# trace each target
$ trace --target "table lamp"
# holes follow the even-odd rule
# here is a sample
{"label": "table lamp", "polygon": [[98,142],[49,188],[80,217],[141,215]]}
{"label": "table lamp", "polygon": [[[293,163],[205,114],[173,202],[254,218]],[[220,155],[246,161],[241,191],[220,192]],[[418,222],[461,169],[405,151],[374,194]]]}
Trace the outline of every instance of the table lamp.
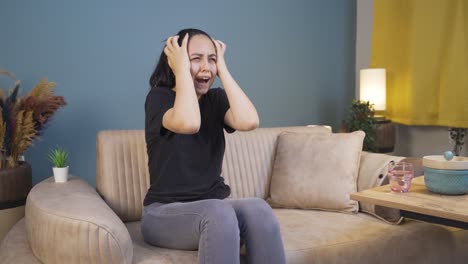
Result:
{"label": "table lamp", "polygon": [[[375,106],[374,107],[377,113],[383,113],[386,109],[386,70],[381,68],[372,68],[368,69],[360,69],[360,82],[359,97],[360,101],[368,101]],[[378,125],[376,132],[377,151],[383,153],[393,152],[395,143],[395,125],[383,115],[375,115]]]}
{"label": "table lamp", "polygon": [[[360,69],[360,88],[359,97],[361,101],[368,101],[374,105],[374,109],[378,112],[382,112],[386,110],[386,70],[381,68],[375,68],[371,69]],[[374,116],[378,119],[384,119],[384,115],[380,116]]]}

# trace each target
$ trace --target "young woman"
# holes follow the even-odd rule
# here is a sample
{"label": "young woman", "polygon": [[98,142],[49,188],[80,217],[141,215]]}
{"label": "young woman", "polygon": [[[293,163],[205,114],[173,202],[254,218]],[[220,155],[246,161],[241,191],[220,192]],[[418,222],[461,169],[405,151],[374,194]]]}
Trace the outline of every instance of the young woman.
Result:
{"label": "young woman", "polygon": [[[246,259],[248,263],[263,264],[285,263],[285,256],[278,223],[269,205],[263,200],[258,198],[240,199],[226,199],[230,194],[230,189],[221,176],[221,170],[225,145],[223,129],[230,133],[236,130],[245,131],[256,129],[259,122],[258,114],[254,106],[230,74],[224,59],[226,45],[221,41],[212,39],[207,33],[196,29],[183,29],[175,36],[168,38],[156,68],[150,79],[151,90],[147,96],[145,106],[145,131],[150,177],[150,187],[144,201],[144,208],[141,229],[145,241],[155,246],[186,250],[198,250],[198,262],[209,264],[238,264],[240,260],[240,246],[245,243],[246,249]],[[224,88],[210,88],[217,75]]]}

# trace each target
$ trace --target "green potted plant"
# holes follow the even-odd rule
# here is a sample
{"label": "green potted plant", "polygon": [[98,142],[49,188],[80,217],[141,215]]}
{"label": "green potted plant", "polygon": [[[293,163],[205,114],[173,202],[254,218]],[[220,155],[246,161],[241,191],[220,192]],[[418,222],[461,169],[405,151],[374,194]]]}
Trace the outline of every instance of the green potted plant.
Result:
{"label": "green potted plant", "polygon": [[366,135],[364,141],[363,146],[363,150],[368,151],[375,152],[377,149],[376,139],[377,121],[374,116],[375,112],[373,106],[374,105],[367,101],[353,100],[348,112],[348,114],[344,123],[344,131],[351,132],[359,130],[364,131]]}
{"label": "green potted plant", "polygon": [[25,152],[32,144],[34,140],[40,137],[49,121],[58,109],[67,104],[63,97],[54,95],[54,89],[56,85],[54,82],[50,82],[46,79],[42,79],[31,91],[22,97],[19,96],[19,92],[21,81],[16,79],[14,75],[5,70],[0,70],[0,75],[4,75],[13,80],[13,84],[9,91],[0,88],[0,209],[10,208],[24,205],[28,193],[32,186],[32,173],[31,166],[22,158]]}
{"label": "green potted plant", "polygon": [[51,149],[48,155],[49,162],[50,161],[53,165],[53,171],[55,182],[67,182],[68,178],[69,167],[68,164],[68,152],[64,149],[60,147],[56,147],[52,149]]}

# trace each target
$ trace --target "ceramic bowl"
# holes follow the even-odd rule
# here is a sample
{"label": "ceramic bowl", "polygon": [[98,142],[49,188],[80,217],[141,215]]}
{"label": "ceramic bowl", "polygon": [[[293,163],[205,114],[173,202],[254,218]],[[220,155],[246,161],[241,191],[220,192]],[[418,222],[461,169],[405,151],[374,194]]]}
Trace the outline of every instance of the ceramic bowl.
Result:
{"label": "ceramic bowl", "polygon": [[468,157],[455,157],[451,160],[447,160],[441,155],[434,155],[432,156],[427,156],[423,157],[424,178],[427,189],[435,193],[451,195],[459,195],[468,193]]}
{"label": "ceramic bowl", "polygon": [[441,194],[455,195],[468,194],[468,170],[440,170],[424,167],[424,179],[427,189],[433,192]]}

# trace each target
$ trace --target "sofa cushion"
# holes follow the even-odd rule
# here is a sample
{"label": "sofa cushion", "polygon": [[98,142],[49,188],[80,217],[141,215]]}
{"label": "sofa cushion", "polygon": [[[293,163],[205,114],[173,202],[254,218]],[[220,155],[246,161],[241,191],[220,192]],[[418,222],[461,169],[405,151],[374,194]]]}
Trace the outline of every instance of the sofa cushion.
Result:
{"label": "sofa cushion", "polygon": [[183,250],[169,249],[157,247],[151,245],[145,242],[141,233],[140,228],[141,221],[136,221],[134,222],[128,222],[125,224],[128,230],[133,242],[133,246],[134,256],[133,263],[179,263],[194,264],[198,263],[198,251],[188,250]]}
{"label": "sofa cushion", "polygon": [[271,197],[269,201],[273,207],[312,209],[318,209],[347,212],[358,212],[358,202],[349,199],[350,194],[357,191],[357,178],[362,147],[365,134],[361,130],[350,133],[344,133],[320,135],[284,132],[279,137],[270,190]]}
{"label": "sofa cushion", "polygon": [[105,203],[91,186],[77,177],[71,177],[66,183],[55,183],[52,177],[35,185],[27,197],[25,219],[29,242],[34,255],[43,263],[132,263],[133,250],[130,236],[122,221],[117,216]]}
{"label": "sofa cushion", "polygon": [[25,221],[23,217],[12,228],[0,243],[0,259],[2,264],[17,264],[21,263],[36,264],[42,264],[34,255],[28,242]]}
{"label": "sofa cushion", "polygon": [[460,229],[430,224],[422,222],[408,220],[402,225],[389,225],[367,214],[362,213],[352,214],[314,210],[288,209],[274,209],[275,214],[279,221],[286,254],[287,263],[301,264],[312,263],[333,263],[338,264],[361,263],[422,263],[426,264],[449,263],[465,263],[468,258],[468,231]]}
{"label": "sofa cushion", "polygon": [[[275,214],[279,221],[285,249],[287,264],[326,263],[346,264],[351,263],[412,263],[416,264],[457,263],[465,263],[468,258],[468,238],[467,231],[414,221],[409,221],[400,226],[389,225],[363,213],[353,215],[322,211],[287,209],[274,209]],[[179,263],[197,263],[197,251],[182,251],[152,247],[144,242],[140,233],[140,222],[130,222],[126,224],[133,241],[134,255],[132,263],[137,264],[162,263],[166,264]],[[3,264],[17,264],[21,263],[36,264],[42,263],[34,257],[28,242],[25,224],[23,219],[12,229],[1,243],[0,248],[0,258]],[[389,249],[393,249],[399,254],[392,254]]]}

